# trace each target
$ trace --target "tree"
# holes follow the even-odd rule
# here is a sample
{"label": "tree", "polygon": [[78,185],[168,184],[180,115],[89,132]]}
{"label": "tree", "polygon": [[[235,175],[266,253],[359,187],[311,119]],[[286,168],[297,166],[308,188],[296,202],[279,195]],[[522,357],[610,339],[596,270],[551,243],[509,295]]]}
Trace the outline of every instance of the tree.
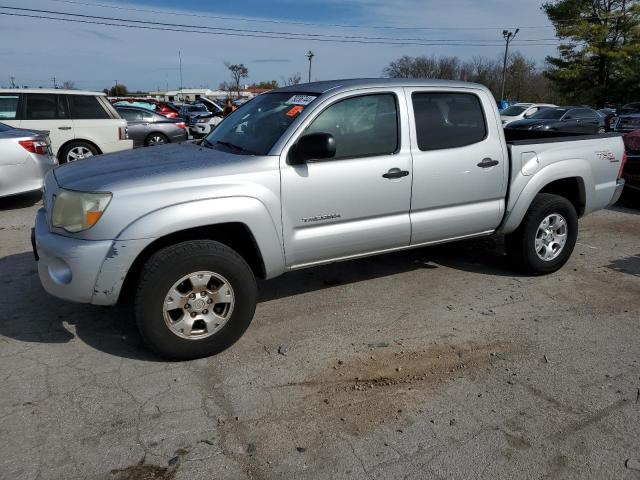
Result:
{"label": "tree", "polygon": [[[502,59],[490,59],[483,57],[477,57],[465,62],[456,57],[428,57],[424,56],[414,57],[404,56],[399,59],[391,62],[383,71],[385,75],[397,78],[420,78],[454,80],[479,83],[488,87],[495,96],[500,94],[502,70]],[[542,72],[538,70],[535,61],[526,59],[521,53],[517,52],[510,55],[508,59],[507,80],[508,89],[506,97],[529,101],[551,101],[554,96],[549,90],[548,83]]]}
{"label": "tree", "polygon": [[296,85],[300,84],[301,82],[301,76],[299,72],[296,72],[296,73],[286,79],[284,82],[287,86]]}
{"label": "tree", "polygon": [[73,81],[67,80],[62,83],[61,88],[64,89],[71,90],[75,89],[75,82]]}
{"label": "tree", "polygon": [[240,83],[243,78],[248,78],[248,68],[242,64],[231,64],[227,62],[225,64],[229,70],[232,76],[234,89],[238,97],[240,97]]}
{"label": "tree", "polygon": [[126,86],[121,84],[118,84],[114,86],[109,88],[108,93],[109,96],[114,97],[127,96],[128,94],[128,90]]}
{"label": "tree", "polygon": [[565,42],[559,47],[558,57],[548,57],[546,74],[558,91],[571,103],[601,106],[608,103],[624,103],[640,95],[640,0],[551,0],[544,3],[542,8],[555,27],[556,35]]}
{"label": "tree", "polygon": [[274,89],[278,88],[279,84],[276,80],[271,80],[269,81],[262,81],[256,84],[255,83],[251,85],[252,87],[262,89]]}

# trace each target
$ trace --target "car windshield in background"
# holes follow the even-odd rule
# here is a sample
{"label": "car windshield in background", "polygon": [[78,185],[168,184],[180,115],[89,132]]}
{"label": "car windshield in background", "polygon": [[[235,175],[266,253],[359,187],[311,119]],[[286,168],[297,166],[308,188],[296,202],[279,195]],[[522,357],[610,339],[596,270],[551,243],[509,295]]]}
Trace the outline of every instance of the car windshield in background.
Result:
{"label": "car windshield in background", "polygon": [[620,114],[622,115],[631,114],[636,114],[640,113],[640,103],[634,103],[623,106],[620,110]]}
{"label": "car windshield in background", "polygon": [[561,119],[568,110],[566,109],[559,109],[547,108],[549,109],[544,109],[529,117],[529,119]]}
{"label": "car windshield in background", "polygon": [[511,106],[501,112],[501,115],[506,116],[517,116],[523,113],[528,107],[516,106]]}
{"label": "car windshield in background", "polygon": [[0,124],[0,132],[4,132],[12,129],[13,128],[5,124],[1,123]]}
{"label": "car windshield in background", "polygon": [[318,94],[267,93],[256,97],[227,117],[204,141],[203,145],[212,148],[218,148],[235,153],[243,154],[266,155],[280,137],[303,110],[317,98]]}
{"label": "car windshield in background", "polygon": [[187,111],[192,112],[208,112],[208,109],[203,105],[193,105],[188,107]]}

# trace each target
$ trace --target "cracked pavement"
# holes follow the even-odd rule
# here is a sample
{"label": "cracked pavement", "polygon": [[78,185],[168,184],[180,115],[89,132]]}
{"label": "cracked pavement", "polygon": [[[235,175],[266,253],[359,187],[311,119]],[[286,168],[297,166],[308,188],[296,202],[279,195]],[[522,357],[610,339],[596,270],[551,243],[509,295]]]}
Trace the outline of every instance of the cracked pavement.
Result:
{"label": "cracked pavement", "polygon": [[297,272],[260,284],[261,298],[252,326],[236,345],[215,357],[184,363],[161,362],[144,348],[125,306],[114,309],[67,303],[47,295],[39,284],[28,236],[39,201],[35,195],[0,200],[0,378],[3,384],[0,393],[0,479],[51,479],[360,479],[487,478],[640,479],[640,461],[640,211],[618,207],[583,218],[576,252],[562,271],[547,277],[522,277],[510,269],[497,240],[488,239],[421,249]]}

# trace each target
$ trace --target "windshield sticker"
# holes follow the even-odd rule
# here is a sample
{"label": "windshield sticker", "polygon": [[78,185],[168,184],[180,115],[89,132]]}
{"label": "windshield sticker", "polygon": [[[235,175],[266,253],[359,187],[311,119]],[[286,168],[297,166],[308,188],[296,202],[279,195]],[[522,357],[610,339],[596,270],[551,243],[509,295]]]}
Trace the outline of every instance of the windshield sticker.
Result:
{"label": "windshield sticker", "polygon": [[309,104],[314,101],[317,97],[318,96],[306,95],[293,95],[289,100],[284,103],[287,105],[300,105],[305,106]]}
{"label": "windshield sticker", "polygon": [[300,105],[296,105],[287,111],[286,115],[290,117],[294,117],[296,116],[304,110],[304,107]]}

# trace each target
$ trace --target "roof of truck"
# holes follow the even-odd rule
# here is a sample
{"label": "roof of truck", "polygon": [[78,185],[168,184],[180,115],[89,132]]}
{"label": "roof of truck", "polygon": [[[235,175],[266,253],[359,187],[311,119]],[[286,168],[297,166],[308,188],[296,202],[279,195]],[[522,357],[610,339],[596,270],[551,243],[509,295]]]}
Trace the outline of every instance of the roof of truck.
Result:
{"label": "roof of truck", "polygon": [[446,87],[469,88],[477,88],[485,90],[487,88],[479,84],[458,81],[423,79],[385,78],[364,78],[360,79],[347,79],[322,81],[293,85],[273,90],[271,92],[282,92],[311,93],[322,94],[334,90],[349,90],[357,88],[396,87]]}

